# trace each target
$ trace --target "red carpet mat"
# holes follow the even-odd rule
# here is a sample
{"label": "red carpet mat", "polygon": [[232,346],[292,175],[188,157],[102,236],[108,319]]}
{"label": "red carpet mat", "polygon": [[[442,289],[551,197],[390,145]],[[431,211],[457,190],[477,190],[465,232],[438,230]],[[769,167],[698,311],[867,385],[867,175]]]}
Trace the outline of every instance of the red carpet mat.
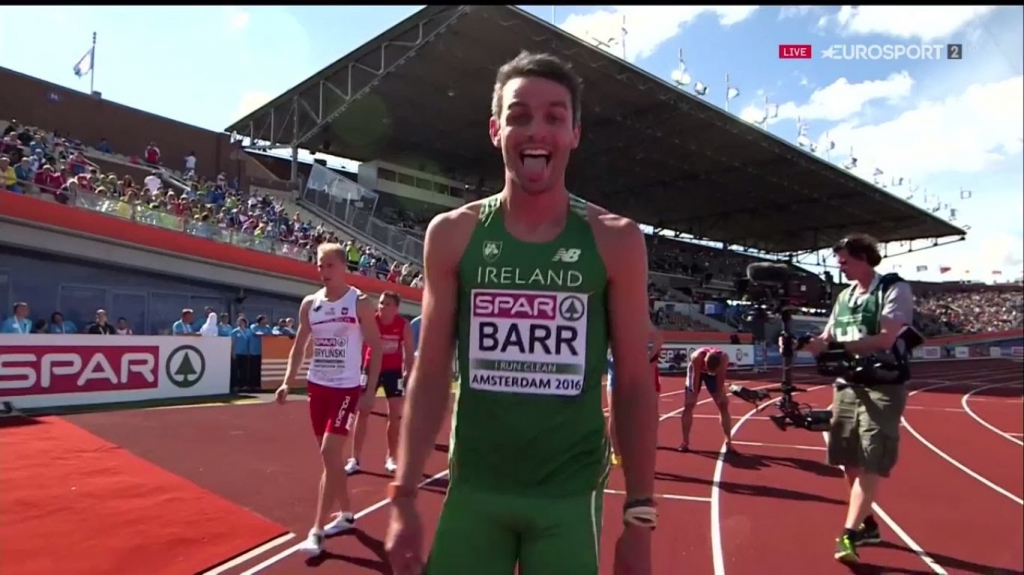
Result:
{"label": "red carpet mat", "polygon": [[5,575],[49,575],[55,573],[73,573],[77,575],[105,575],[113,573],[132,573],[188,575],[202,571],[284,533],[284,529],[151,464],[59,418],[43,418],[30,425],[5,425],[0,431],[0,510],[0,550]]}

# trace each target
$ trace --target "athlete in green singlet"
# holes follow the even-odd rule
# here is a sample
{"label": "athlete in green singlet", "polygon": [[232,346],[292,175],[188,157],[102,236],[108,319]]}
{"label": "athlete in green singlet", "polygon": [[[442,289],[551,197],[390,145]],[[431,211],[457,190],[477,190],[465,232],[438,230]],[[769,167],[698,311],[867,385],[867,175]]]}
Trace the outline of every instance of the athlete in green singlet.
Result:
{"label": "athlete in green singlet", "polygon": [[[396,575],[444,575],[513,575],[517,565],[523,575],[598,575],[603,492],[611,458],[601,398],[607,347],[611,346],[617,371],[612,406],[618,422],[618,440],[627,493],[622,515],[624,528],[616,546],[616,572],[650,575],[650,531],[656,520],[652,496],[656,447],[657,399],[647,352],[647,261],[643,235],[636,224],[570,195],[565,188],[565,167],[580,138],[580,81],[566,64],[552,56],[523,53],[497,71],[489,133],[505,162],[505,186],[502,193],[437,216],[427,229],[425,243],[425,283],[419,356],[410,379],[401,433],[396,481],[390,485],[391,519],[386,544]],[[449,400],[450,361],[457,341],[461,381],[455,400],[449,461],[449,489],[429,558],[424,561],[421,522],[414,499]]]}

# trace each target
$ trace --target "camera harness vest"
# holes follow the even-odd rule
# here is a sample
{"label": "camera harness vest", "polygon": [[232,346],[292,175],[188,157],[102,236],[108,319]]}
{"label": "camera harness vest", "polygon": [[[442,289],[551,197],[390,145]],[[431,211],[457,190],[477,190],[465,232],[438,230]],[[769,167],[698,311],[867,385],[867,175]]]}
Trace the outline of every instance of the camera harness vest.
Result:
{"label": "camera harness vest", "polygon": [[[891,273],[876,277],[865,294],[857,294],[854,285],[847,287],[837,299],[832,331],[833,336],[837,342],[843,343],[856,341],[865,337],[878,334],[881,329],[881,312],[884,306],[883,297],[896,283],[906,281],[897,274]],[[856,363],[862,367],[860,381],[848,381],[852,383],[865,385],[878,384],[901,384],[910,379],[909,359],[902,343],[898,340],[888,354],[873,354],[869,356],[857,358]]]}

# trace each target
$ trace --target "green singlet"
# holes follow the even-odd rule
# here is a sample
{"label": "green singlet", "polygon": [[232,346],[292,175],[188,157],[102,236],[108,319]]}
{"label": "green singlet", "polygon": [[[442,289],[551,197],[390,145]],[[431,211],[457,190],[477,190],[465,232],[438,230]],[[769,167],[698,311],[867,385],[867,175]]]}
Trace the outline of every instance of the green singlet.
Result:
{"label": "green singlet", "polygon": [[550,243],[525,243],[507,233],[499,195],[482,202],[479,220],[459,264],[458,349],[460,380],[454,411],[450,449],[450,483],[427,569],[429,575],[512,575],[518,562],[521,575],[597,575],[603,492],[609,468],[610,450],[602,404],[601,382],[608,346],[607,273],[587,217],[587,202],[570,196],[570,210],[564,230]]}
{"label": "green singlet", "polygon": [[[883,384],[869,387],[855,386],[839,386],[834,393],[832,425],[829,434],[827,457],[829,464],[857,468],[887,478],[897,462],[899,442],[899,427],[907,399],[907,388],[901,384]],[[832,333],[835,340],[844,343],[853,342],[880,333],[881,319],[885,295],[901,278],[893,273],[875,278],[866,294],[858,294],[853,286],[846,288],[837,298],[832,317]]]}

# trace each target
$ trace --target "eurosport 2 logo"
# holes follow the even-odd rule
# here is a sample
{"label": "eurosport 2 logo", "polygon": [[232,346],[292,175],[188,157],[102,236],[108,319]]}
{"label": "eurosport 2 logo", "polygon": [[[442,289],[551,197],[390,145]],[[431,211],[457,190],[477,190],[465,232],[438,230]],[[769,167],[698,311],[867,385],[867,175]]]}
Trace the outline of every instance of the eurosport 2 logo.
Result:
{"label": "eurosport 2 logo", "polygon": [[[817,50],[820,59],[833,60],[941,60],[945,59],[958,60],[963,58],[963,44],[835,44]],[[813,59],[815,52],[813,45],[801,44],[780,44],[778,54],[780,59]]]}

